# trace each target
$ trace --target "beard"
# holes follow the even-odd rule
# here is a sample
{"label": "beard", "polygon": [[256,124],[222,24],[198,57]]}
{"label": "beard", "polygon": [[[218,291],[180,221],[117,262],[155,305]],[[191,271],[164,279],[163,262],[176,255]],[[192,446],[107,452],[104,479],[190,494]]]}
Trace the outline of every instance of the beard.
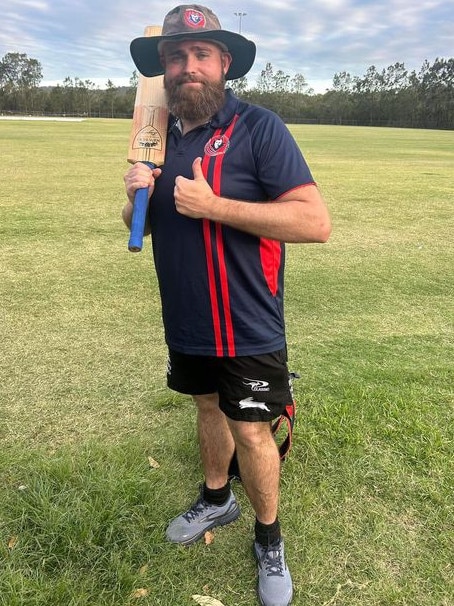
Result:
{"label": "beard", "polygon": [[[209,81],[205,79],[188,76],[177,77],[171,80],[164,78],[164,83],[169,111],[176,117],[193,122],[201,121],[210,119],[223,106],[225,98],[225,77],[223,73],[219,81]],[[181,86],[187,82],[197,82],[202,85],[196,89]]]}

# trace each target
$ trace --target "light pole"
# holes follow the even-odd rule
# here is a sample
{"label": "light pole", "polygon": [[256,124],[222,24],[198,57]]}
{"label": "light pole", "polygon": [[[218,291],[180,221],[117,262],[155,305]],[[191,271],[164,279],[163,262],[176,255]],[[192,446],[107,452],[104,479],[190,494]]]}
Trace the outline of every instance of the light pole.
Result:
{"label": "light pole", "polygon": [[242,18],[248,14],[244,12],[236,12],[234,13],[239,19],[239,32],[241,35],[242,27]]}

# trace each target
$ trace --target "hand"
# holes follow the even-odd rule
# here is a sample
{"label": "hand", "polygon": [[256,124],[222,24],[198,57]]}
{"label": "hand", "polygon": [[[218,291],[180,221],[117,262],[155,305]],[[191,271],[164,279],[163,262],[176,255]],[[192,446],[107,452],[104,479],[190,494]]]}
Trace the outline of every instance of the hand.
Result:
{"label": "hand", "polygon": [[174,196],[176,209],[179,213],[191,218],[210,218],[213,205],[216,201],[216,197],[203,174],[200,156],[194,160],[192,167],[194,179],[188,179],[182,176],[178,176],[175,181]]}
{"label": "hand", "polygon": [[133,204],[136,190],[139,189],[148,187],[149,191],[149,198],[154,191],[155,181],[161,174],[162,170],[159,168],[152,169],[143,162],[136,162],[124,176],[124,180],[127,196],[132,205]]}

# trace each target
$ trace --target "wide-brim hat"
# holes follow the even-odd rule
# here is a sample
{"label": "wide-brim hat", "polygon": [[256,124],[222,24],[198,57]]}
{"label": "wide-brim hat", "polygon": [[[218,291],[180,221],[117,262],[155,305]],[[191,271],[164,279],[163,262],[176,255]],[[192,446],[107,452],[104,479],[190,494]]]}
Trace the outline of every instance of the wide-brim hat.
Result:
{"label": "wide-brim hat", "polygon": [[161,62],[160,45],[164,42],[168,42],[186,39],[197,39],[215,42],[230,53],[232,61],[226,75],[226,80],[232,80],[243,77],[250,69],[254,63],[256,52],[256,47],[254,43],[239,34],[222,29],[219,21],[215,14],[208,8],[198,5],[179,5],[165,16],[161,36],[140,37],[133,40],[130,45],[131,56],[139,72],[147,77],[161,75],[165,72]]}

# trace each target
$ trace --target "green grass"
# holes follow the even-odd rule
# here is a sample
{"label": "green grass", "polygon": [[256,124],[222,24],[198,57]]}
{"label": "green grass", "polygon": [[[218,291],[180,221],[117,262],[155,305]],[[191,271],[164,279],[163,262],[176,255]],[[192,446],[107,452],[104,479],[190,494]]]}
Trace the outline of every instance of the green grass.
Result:
{"label": "green grass", "polygon": [[[193,408],[189,399],[169,392],[165,386],[165,352],[159,302],[149,243],[140,255],[127,253],[127,233],[119,218],[124,196],[122,182],[130,123],[126,121],[90,120],[79,123],[0,122],[1,338],[0,429],[0,606],[120,606],[137,604],[191,606],[193,594],[210,594],[229,606],[255,605],[255,566],[251,554],[253,514],[240,485],[236,489],[244,514],[233,526],[216,530],[214,544],[181,548],[165,543],[164,532],[168,520],[193,499],[201,474],[197,451]],[[334,227],[332,238],[325,246],[288,246],[286,314],[291,367],[303,376],[295,385],[299,410],[292,453],[283,469],[281,513],[289,564],[294,578],[296,606],[454,606],[453,544],[454,540],[453,267],[452,220],[454,140],[453,132],[304,125],[291,127],[330,206]],[[149,455],[160,463],[159,470],[148,467]],[[148,597],[133,597],[139,587],[148,590]]]}

